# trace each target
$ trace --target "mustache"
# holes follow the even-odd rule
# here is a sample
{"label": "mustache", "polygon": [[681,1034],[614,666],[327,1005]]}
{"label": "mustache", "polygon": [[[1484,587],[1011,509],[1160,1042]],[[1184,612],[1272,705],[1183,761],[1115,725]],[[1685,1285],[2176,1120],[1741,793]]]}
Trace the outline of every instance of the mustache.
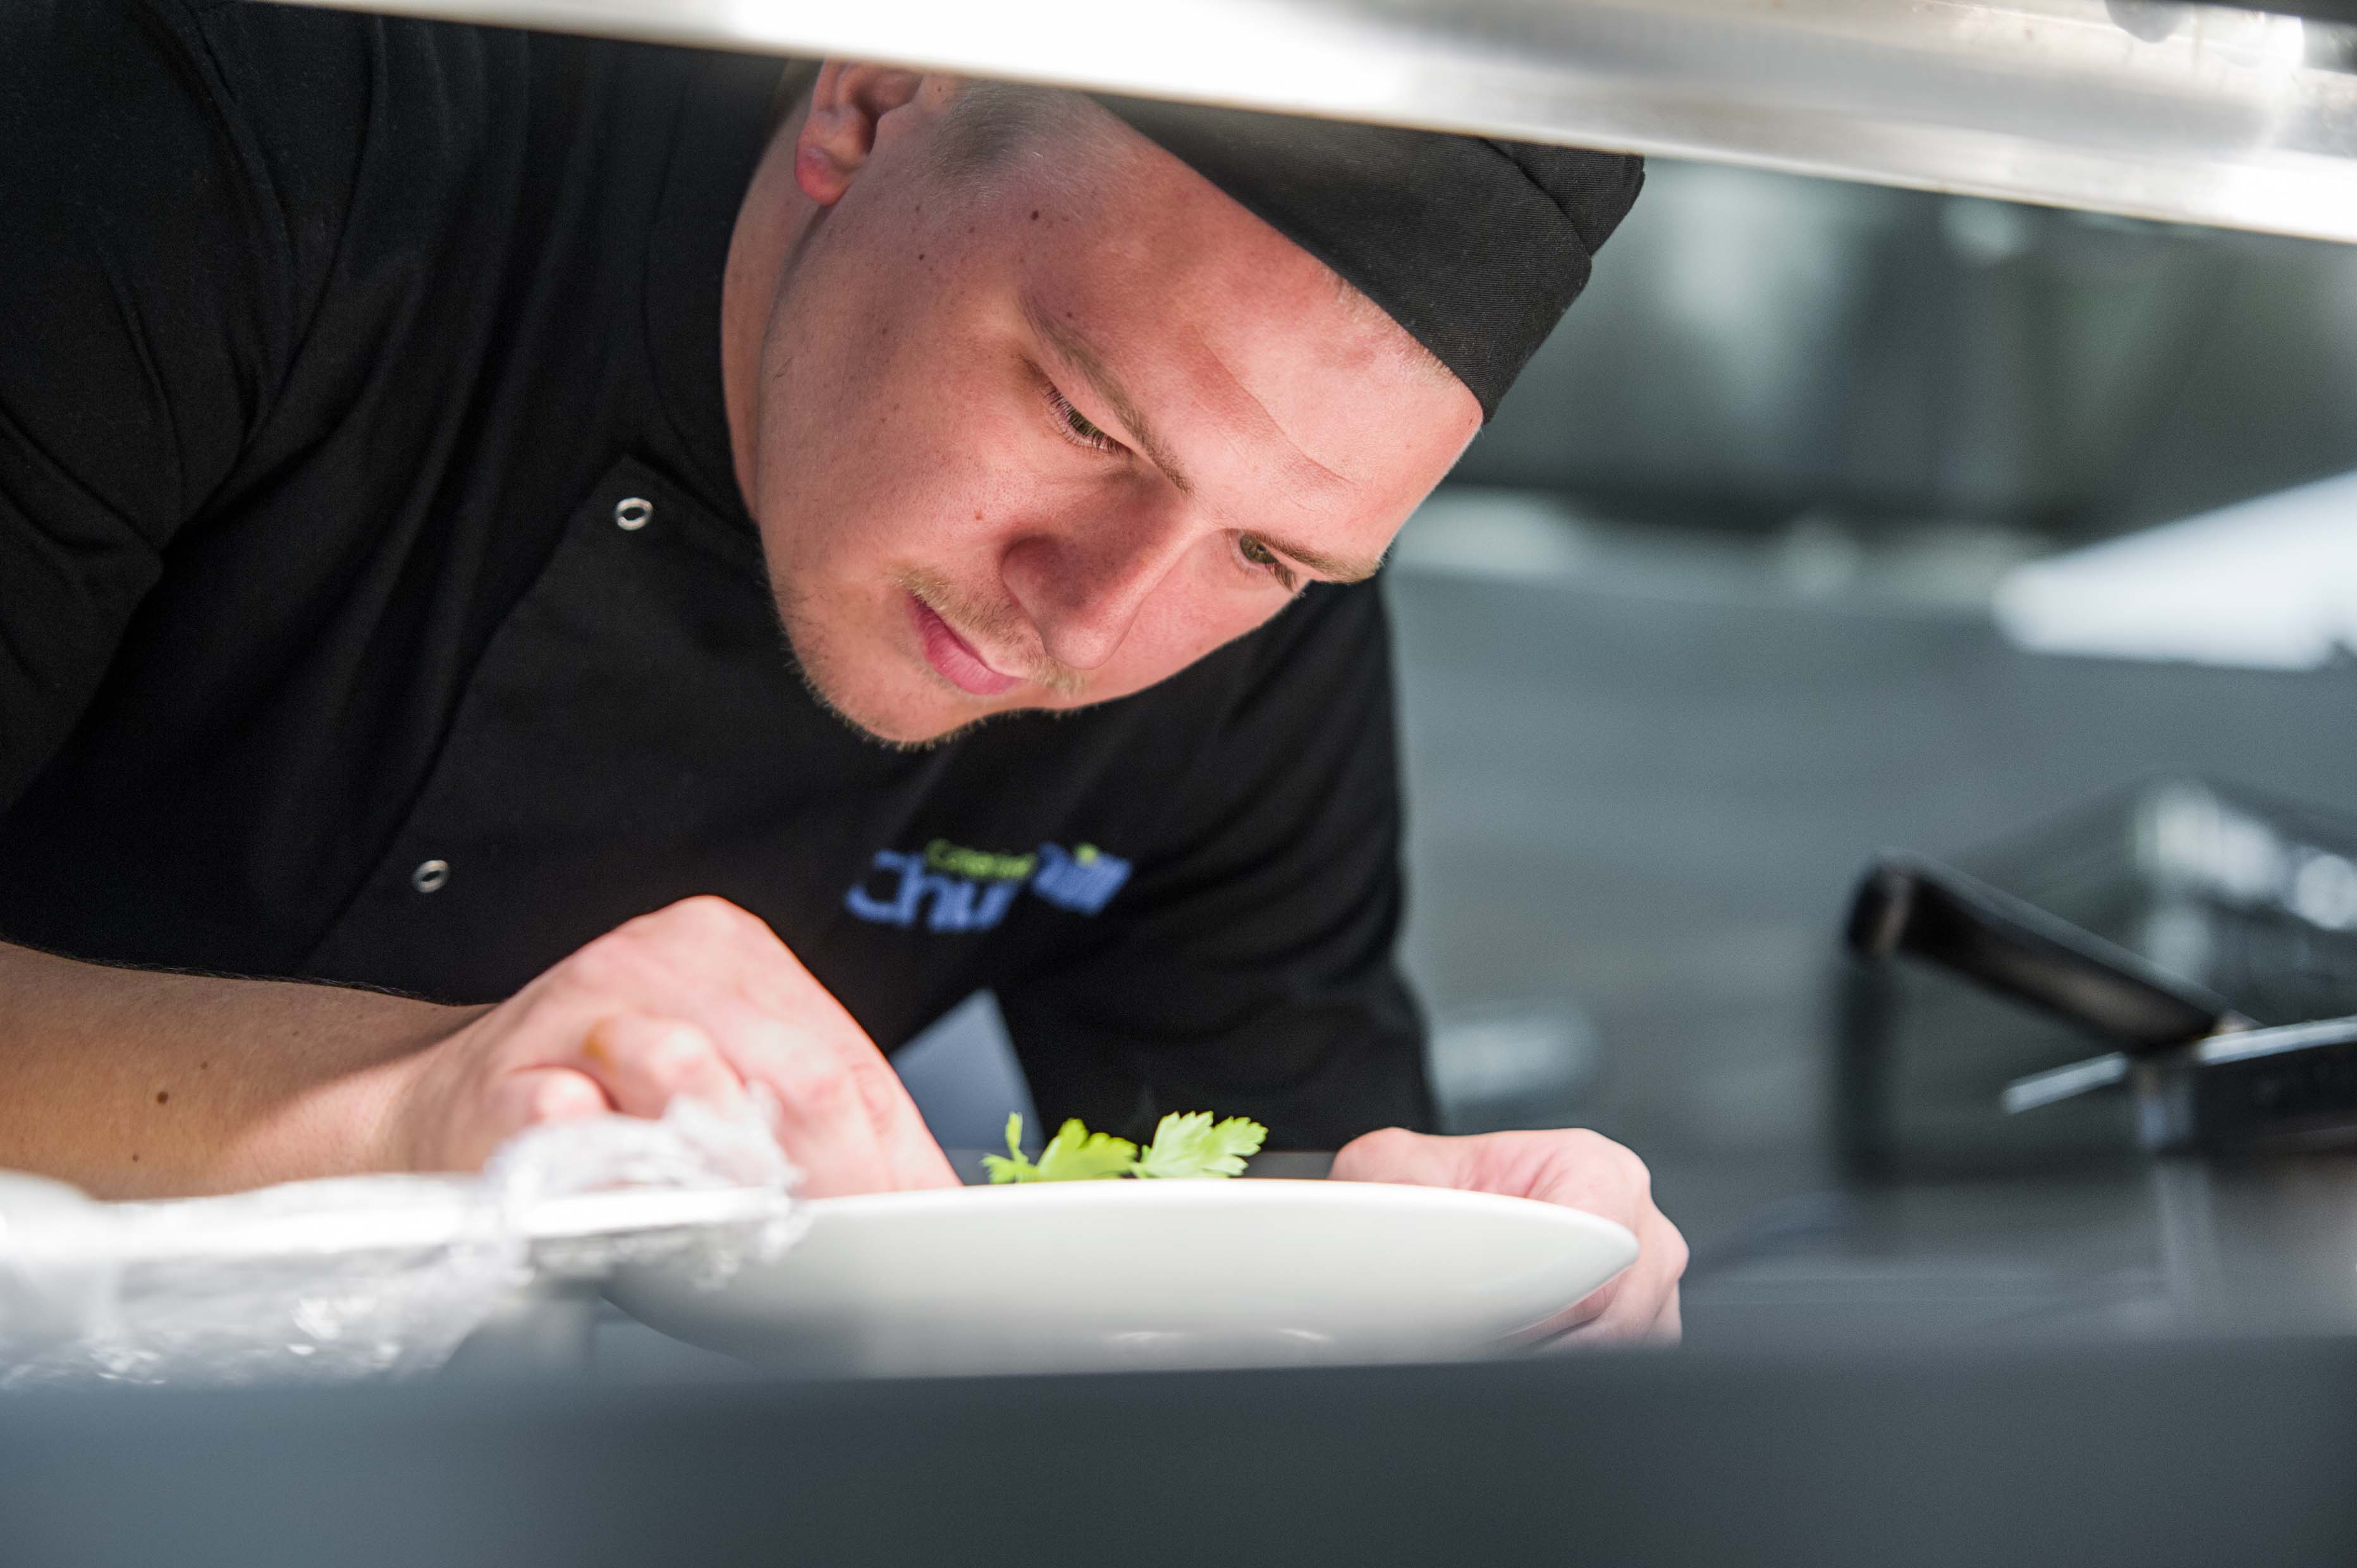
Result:
{"label": "mustache", "polygon": [[1062,696],[1079,696],[1086,687],[1086,676],[1048,655],[1027,619],[1015,607],[1001,601],[985,601],[967,595],[946,579],[918,568],[898,574],[895,582],[969,639],[989,645],[995,658],[1016,657],[1019,667],[1008,671]]}

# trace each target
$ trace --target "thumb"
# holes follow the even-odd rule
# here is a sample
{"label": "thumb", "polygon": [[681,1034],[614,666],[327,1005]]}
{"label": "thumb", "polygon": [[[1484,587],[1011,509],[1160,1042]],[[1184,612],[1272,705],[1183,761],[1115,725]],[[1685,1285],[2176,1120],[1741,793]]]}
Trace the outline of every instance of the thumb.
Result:
{"label": "thumb", "polygon": [[613,1109],[605,1093],[592,1079],[567,1068],[535,1068],[510,1074],[495,1088],[449,1155],[447,1168],[476,1170],[510,1138],[532,1126],[546,1122],[581,1120],[605,1113]]}
{"label": "thumb", "polygon": [[1363,1134],[1338,1151],[1329,1179],[1443,1187],[1458,1186],[1464,1175],[1465,1140],[1424,1134],[1395,1127]]}

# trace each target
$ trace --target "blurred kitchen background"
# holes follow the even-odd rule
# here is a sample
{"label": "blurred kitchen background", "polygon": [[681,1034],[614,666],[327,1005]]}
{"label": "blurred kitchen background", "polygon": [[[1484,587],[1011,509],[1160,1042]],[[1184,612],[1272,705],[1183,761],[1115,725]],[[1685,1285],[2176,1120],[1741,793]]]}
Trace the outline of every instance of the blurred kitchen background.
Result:
{"label": "blurred kitchen background", "polygon": [[[2117,1250],[2124,1298],[2147,1294],[2143,1191],[2116,1098],[2007,1122],[1994,1102],[2006,1078],[2104,1048],[1936,978],[1863,976],[1838,953],[1842,914],[1859,871],[1884,846],[1954,858],[2034,897],[2042,871],[2080,865],[2083,898],[2118,913],[2155,810],[2228,811],[2261,824],[2304,807],[2315,839],[2357,825],[2357,249],[1656,159],[1642,200],[1599,260],[1594,283],[1445,487],[1404,532],[1386,579],[1395,616],[1412,809],[1410,969],[1436,1020],[1433,1068],[1452,1130],[1587,1124],[1636,1147],[1695,1250],[1687,1311],[1696,1338],[1881,1300],[1898,1315],[2035,1316],[2085,1282],[2088,1246]],[[2023,1168],[2120,1166],[2126,1208],[2055,1197],[2057,1272],[1955,1243],[1927,1262],[1920,1224],[1882,1270],[1855,1195],[1907,1181],[1919,1207]],[[988,1142],[1012,1090],[976,1012],[902,1061],[951,1144]],[[2316,983],[2292,1005],[2357,1013],[2357,963],[2306,948]],[[2106,934],[2198,969],[2179,923],[2123,918]],[[2357,927],[2356,895],[2282,917],[2326,941]]]}
{"label": "blurred kitchen background", "polygon": [[[1975,860],[2076,813],[2093,837],[2122,831],[2102,801],[2147,779],[2201,778],[2357,815],[2357,482],[2334,478],[2357,467],[2357,249],[1710,166],[1655,162],[1643,199],[1599,261],[1595,283],[1402,544],[1393,575],[1415,819],[1410,963],[1441,1026],[1434,1068],[1463,1127],[1577,1120],[1637,1146],[1699,1248],[1747,1223],[1767,1198],[1836,1176],[1843,968],[1835,943],[1849,887],[1878,846]],[[1988,1101],[2016,1063],[1986,1073]]]}

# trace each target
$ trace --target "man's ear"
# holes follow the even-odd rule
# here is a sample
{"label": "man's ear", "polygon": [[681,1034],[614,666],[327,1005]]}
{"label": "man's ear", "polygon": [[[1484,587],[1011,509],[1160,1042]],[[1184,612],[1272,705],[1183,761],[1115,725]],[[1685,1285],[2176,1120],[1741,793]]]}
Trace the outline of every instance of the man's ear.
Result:
{"label": "man's ear", "polygon": [[910,102],[924,81],[918,72],[830,59],[822,68],[810,91],[808,109],[797,142],[794,170],[798,184],[806,196],[823,206],[839,200],[874,149],[879,122],[887,114]]}

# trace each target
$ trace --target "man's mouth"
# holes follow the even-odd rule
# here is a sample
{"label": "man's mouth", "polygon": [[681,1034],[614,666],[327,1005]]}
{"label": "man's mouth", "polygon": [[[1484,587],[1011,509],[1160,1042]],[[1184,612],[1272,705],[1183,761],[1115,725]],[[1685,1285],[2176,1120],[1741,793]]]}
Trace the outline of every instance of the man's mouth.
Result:
{"label": "man's mouth", "polygon": [[992,666],[935,611],[914,594],[907,594],[910,613],[930,665],[940,674],[964,693],[980,697],[997,696],[1022,684],[1022,678],[999,671]]}

